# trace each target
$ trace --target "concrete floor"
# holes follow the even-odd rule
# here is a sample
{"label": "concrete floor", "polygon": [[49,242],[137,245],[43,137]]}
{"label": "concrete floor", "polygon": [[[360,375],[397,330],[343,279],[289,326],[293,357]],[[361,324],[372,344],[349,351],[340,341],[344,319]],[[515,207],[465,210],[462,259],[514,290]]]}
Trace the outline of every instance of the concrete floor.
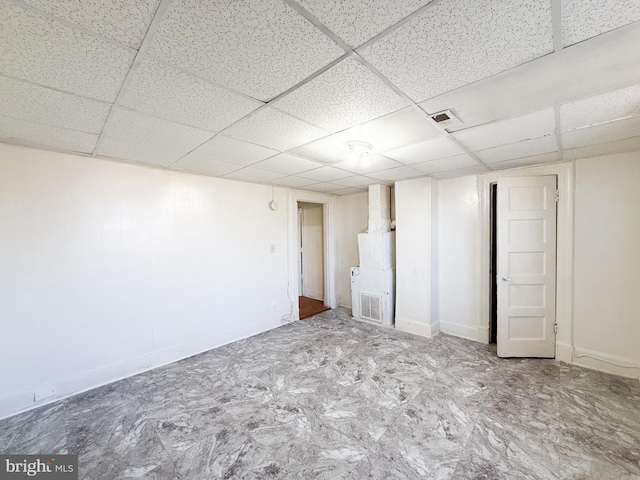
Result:
{"label": "concrete floor", "polygon": [[640,382],[546,360],[497,358],[493,347],[444,335],[426,339],[351,320],[346,309],[336,309],[299,322],[0,421],[0,452],[21,454],[78,453],[81,479],[165,479],[258,478],[389,479],[426,478],[449,479],[640,479]]}

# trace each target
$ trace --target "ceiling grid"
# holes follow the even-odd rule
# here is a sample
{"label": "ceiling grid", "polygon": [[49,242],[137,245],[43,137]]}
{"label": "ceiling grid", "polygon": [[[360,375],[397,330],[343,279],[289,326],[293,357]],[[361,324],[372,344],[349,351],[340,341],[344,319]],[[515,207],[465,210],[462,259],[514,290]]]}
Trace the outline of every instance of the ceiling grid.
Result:
{"label": "ceiling grid", "polygon": [[560,52],[564,47],[563,43],[562,24],[562,0],[551,0],[551,7],[553,27],[553,32],[554,52]]}
{"label": "ceiling grid", "polygon": [[[156,11],[152,21],[148,29],[140,47],[123,82],[105,123],[105,128],[108,124],[114,113],[114,109],[118,107],[128,87],[132,80],[136,70],[143,60],[145,55],[149,49],[154,36],[161,21],[173,0],[162,0]],[[92,153],[94,157],[102,144],[104,128],[103,128],[95,148]]]}
{"label": "ceiling grid", "polygon": [[[640,41],[640,4],[631,0],[524,0],[480,4],[471,0],[402,0],[383,6],[361,0],[252,0],[232,4],[218,0],[114,0],[110,3],[38,0],[0,0],[0,141],[234,179],[345,195],[363,190],[375,182],[388,183],[424,175],[445,178],[637,149],[640,144],[640,54],[635,47]],[[372,144],[367,164],[352,163],[346,159],[350,140]],[[431,114],[449,109],[462,121],[460,126],[444,127],[431,120]]]}
{"label": "ceiling grid", "polygon": [[[370,63],[326,27],[309,12],[293,0],[284,0],[291,6],[335,42],[349,54],[378,77],[383,82],[399,96],[420,113],[430,120],[428,112],[424,112],[413,100],[401,90]],[[371,41],[364,44],[359,48],[364,48],[373,42],[377,41],[421,14],[422,14],[440,0],[434,0],[406,17],[384,31],[374,37]],[[463,145],[458,142],[454,137],[450,137],[454,142],[458,143],[461,148],[481,165],[489,167]],[[441,129],[444,135],[450,136],[445,129]]]}
{"label": "ceiling grid", "polygon": [[42,17],[52,20],[65,26],[101,40],[112,44],[120,48],[126,49],[133,53],[137,53],[137,50],[126,44],[110,38],[76,24],[65,19],[51,14],[43,10],[18,0],[3,0],[9,3],[11,3],[27,11],[30,11]]}

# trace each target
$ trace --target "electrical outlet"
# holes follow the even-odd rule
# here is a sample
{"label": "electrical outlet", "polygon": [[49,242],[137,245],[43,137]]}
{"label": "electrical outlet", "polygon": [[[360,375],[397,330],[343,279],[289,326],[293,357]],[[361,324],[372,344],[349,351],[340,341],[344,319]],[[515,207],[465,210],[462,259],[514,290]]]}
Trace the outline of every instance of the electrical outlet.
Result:
{"label": "electrical outlet", "polygon": [[55,386],[49,386],[34,392],[34,402],[39,402],[55,395],[57,390]]}

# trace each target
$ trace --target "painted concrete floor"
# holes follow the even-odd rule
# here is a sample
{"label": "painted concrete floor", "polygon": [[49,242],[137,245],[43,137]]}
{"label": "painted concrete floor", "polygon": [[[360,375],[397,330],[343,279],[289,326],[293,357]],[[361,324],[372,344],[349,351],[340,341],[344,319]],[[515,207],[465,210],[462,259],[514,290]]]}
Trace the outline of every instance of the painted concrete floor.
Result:
{"label": "painted concrete floor", "polygon": [[640,382],[544,360],[502,360],[491,347],[444,335],[426,339],[350,320],[347,309],[336,309],[299,322],[4,420],[0,422],[0,452],[5,453],[78,453],[81,479],[227,479],[231,478],[414,479],[640,479]]}

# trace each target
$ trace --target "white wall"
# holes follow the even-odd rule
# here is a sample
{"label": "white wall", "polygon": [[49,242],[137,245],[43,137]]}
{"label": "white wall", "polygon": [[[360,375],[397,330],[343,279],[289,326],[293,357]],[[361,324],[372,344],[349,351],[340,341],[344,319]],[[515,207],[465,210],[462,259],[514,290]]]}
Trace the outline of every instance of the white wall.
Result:
{"label": "white wall", "polygon": [[429,253],[430,278],[429,282],[430,288],[430,319],[432,334],[437,333],[440,329],[439,298],[439,202],[439,182],[433,178],[430,182],[430,255]]}
{"label": "white wall", "polygon": [[[0,417],[33,405],[33,391],[54,385],[58,398],[281,325],[280,317],[289,311],[287,296],[287,209],[270,210],[271,188],[267,187],[146,167],[0,144],[0,363]],[[285,204],[285,190],[275,189],[276,201]]]}
{"label": "white wall", "polygon": [[438,284],[439,288],[439,306],[440,328],[442,332],[477,340],[477,328],[480,318],[480,257],[479,253],[480,239],[477,176],[468,176],[439,181],[439,254],[438,258],[439,274]]}
{"label": "white wall", "polygon": [[340,306],[351,308],[351,290],[350,267],[359,265],[359,260],[357,238],[357,234],[361,233],[367,229],[368,217],[368,192],[352,194],[338,197],[339,205],[338,250],[338,302]]}
{"label": "white wall", "polygon": [[302,257],[302,295],[318,300],[324,300],[324,267],[323,244],[323,206],[319,204],[306,203],[302,202],[298,204],[302,210],[301,215]]}
{"label": "white wall", "polygon": [[[568,181],[572,166],[564,164],[506,171],[482,176],[494,179],[501,176],[558,174],[560,189],[558,244],[558,330],[556,358],[597,369],[636,378],[640,376],[640,239],[640,151],[575,161],[575,182]],[[481,217],[478,202],[478,176],[439,181],[439,308],[440,328],[444,332],[482,341],[487,325],[482,325],[481,254]],[[575,212],[575,229],[571,224],[571,212]]]}
{"label": "white wall", "polygon": [[637,378],[640,374],[640,152],[634,152],[576,161],[575,221],[574,332],[575,362],[582,364]]}
{"label": "white wall", "polygon": [[399,181],[395,185],[396,238],[396,300],[395,323],[397,329],[425,336],[430,336],[438,332],[438,318],[433,316],[437,311],[437,307],[432,304],[438,300],[435,296],[437,292],[436,279],[431,276],[436,271],[433,264],[437,259],[437,241],[431,242],[436,229],[435,222],[437,218],[437,180],[430,177]]}

